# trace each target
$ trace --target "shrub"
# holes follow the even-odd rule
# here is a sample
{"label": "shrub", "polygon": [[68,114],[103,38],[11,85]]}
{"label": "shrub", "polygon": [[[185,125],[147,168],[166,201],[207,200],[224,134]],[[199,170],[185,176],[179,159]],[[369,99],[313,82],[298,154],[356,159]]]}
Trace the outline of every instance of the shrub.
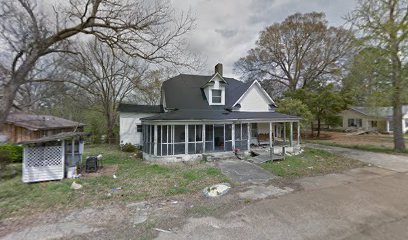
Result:
{"label": "shrub", "polygon": [[126,143],[121,145],[121,150],[124,152],[136,152],[137,148],[133,144],[129,143]]}
{"label": "shrub", "polygon": [[18,145],[10,144],[3,144],[1,145],[0,146],[0,154],[1,160],[8,162],[12,162],[14,163],[18,162],[22,162],[23,154],[23,147]]}

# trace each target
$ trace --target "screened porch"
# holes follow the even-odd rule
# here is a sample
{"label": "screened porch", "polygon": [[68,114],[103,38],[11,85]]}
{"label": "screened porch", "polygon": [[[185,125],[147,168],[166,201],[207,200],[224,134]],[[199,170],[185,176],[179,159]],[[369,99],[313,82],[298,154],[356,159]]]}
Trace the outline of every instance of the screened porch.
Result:
{"label": "screened porch", "polygon": [[[145,159],[150,160],[166,158],[176,160],[191,160],[195,158],[201,158],[202,153],[231,153],[235,151],[242,152],[247,152],[253,147],[265,145],[270,147],[274,146],[285,145],[291,147],[300,143],[300,129],[298,121],[288,122],[267,122],[219,122],[197,123],[199,122],[179,123],[176,122],[167,124],[162,122],[143,122],[143,154]],[[294,125],[296,125],[295,138],[294,137]]]}

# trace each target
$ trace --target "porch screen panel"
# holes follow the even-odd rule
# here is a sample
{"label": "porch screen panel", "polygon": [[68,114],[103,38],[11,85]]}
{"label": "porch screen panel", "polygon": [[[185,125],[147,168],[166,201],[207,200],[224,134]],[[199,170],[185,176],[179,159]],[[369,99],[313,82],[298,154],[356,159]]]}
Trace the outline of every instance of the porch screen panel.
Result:
{"label": "porch screen panel", "polygon": [[235,145],[236,149],[238,149],[242,151],[248,150],[248,124],[246,123],[242,123],[244,124],[235,124]]}
{"label": "porch screen panel", "polygon": [[243,123],[241,127],[241,137],[242,135],[241,142],[241,150],[248,150],[248,125],[247,123]]}
{"label": "porch screen panel", "polygon": [[202,125],[189,125],[188,128],[188,137],[189,135],[188,142],[188,153],[191,154],[195,154],[202,153],[203,148],[202,131]]}
{"label": "porch screen panel", "polygon": [[213,152],[214,150],[214,138],[213,129],[213,125],[205,125],[205,152]]}
{"label": "porch screen panel", "polygon": [[232,124],[225,124],[225,130],[224,135],[225,133],[225,138],[224,151],[232,151]]}
{"label": "porch screen panel", "polygon": [[185,135],[185,125],[175,125],[174,128],[174,155],[181,154],[185,154],[185,140],[186,142]]}

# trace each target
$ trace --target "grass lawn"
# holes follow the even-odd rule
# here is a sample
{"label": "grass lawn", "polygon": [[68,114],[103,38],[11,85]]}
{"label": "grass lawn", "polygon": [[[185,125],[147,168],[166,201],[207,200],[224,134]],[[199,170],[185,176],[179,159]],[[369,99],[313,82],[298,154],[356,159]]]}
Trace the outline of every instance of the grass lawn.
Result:
{"label": "grass lawn", "polygon": [[117,165],[117,170],[113,173],[118,177],[114,179],[111,174],[102,176],[83,177],[74,181],[84,186],[81,190],[70,190],[73,179],[66,179],[58,181],[24,184],[21,180],[21,164],[12,166],[17,169],[18,173],[13,179],[0,179],[0,219],[15,216],[29,215],[38,212],[59,210],[101,204],[122,203],[169,196],[180,194],[187,194],[199,191],[209,185],[229,181],[226,177],[222,175],[219,169],[207,165],[203,163],[158,165],[146,163],[136,158],[134,154],[121,152],[116,146],[101,145],[97,146],[85,146],[85,156],[103,154],[103,163],[106,168]]}
{"label": "grass lawn", "polygon": [[326,151],[315,149],[309,148],[305,148],[304,152],[299,155],[286,157],[286,159],[282,161],[278,161],[268,162],[261,165],[264,169],[269,171],[278,176],[292,178],[309,176],[322,175],[330,173],[339,172],[349,169],[366,166],[366,164],[362,162],[348,158],[336,155]]}
{"label": "grass lawn", "polygon": [[307,140],[306,142],[319,144],[324,145],[339,147],[350,148],[360,150],[373,152],[388,153],[388,154],[407,155],[408,151],[404,152],[395,152],[393,148],[391,147],[386,146],[382,146],[367,144],[341,144],[328,141],[324,140]]}

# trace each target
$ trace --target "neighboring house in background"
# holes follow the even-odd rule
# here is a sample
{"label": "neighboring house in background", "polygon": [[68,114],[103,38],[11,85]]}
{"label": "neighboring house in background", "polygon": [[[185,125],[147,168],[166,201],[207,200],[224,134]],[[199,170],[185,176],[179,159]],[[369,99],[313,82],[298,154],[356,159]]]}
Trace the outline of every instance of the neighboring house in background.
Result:
{"label": "neighboring house in background", "polygon": [[[360,129],[368,131],[374,131],[385,132],[389,133],[393,131],[393,123],[392,119],[393,111],[392,107],[352,107],[349,109],[343,111],[340,115],[343,121],[342,126],[343,129]],[[403,132],[408,132],[408,104],[402,107],[403,118],[402,121],[403,128]]]}
{"label": "neighboring house in background", "polygon": [[124,104],[120,104],[118,109],[120,116],[120,144],[130,143],[137,146],[142,146],[142,127],[141,118],[149,117],[157,114],[163,112],[162,105],[144,105]]}
{"label": "neighboring house in background", "polygon": [[7,136],[9,142],[16,143],[42,138],[42,137],[55,135],[64,132],[83,132],[83,128],[85,125],[81,123],[57,117],[53,116],[45,115],[41,115],[31,114],[19,112],[14,112],[9,114],[5,124],[5,133]]}
{"label": "neighboring house in background", "polygon": [[[231,153],[237,149],[243,152],[248,152],[253,145],[266,144],[270,146],[285,145],[288,151],[293,151],[300,142],[300,132],[299,117],[286,115],[276,112],[276,106],[271,97],[267,94],[258,81],[253,81],[245,83],[232,78],[223,77],[222,64],[216,64],[215,72],[212,76],[190,75],[182,74],[167,80],[163,83],[161,91],[161,105],[148,107],[149,111],[136,104],[133,109],[130,105],[122,105],[119,109],[120,113],[121,143],[130,142],[136,144],[140,136],[135,129],[142,124],[142,141],[139,145],[143,145],[143,156],[145,160],[160,161],[179,161],[200,159],[204,153],[213,155]],[[149,116],[143,117],[144,113]]]}

